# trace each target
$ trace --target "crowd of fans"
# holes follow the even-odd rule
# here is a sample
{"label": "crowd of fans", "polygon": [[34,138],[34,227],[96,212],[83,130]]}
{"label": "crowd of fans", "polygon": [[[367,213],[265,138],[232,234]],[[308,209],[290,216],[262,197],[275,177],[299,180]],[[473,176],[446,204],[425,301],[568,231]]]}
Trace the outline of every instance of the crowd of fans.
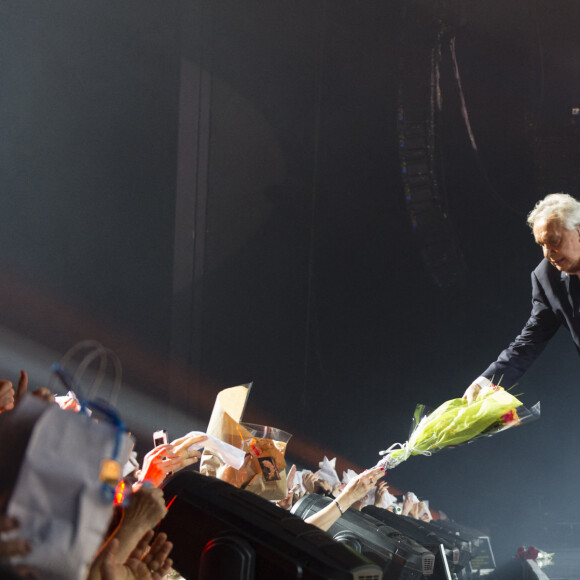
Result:
{"label": "crowd of fans", "polygon": [[[155,447],[145,454],[139,466],[134,451],[124,470],[122,482],[129,493],[125,492],[125,499],[120,505],[111,506],[111,521],[100,548],[94,556],[85,575],[87,580],[156,580],[181,577],[172,568],[171,552],[173,545],[164,533],[155,533],[154,528],[167,512],[161,487],[166,479],[180,470],[198,463],[205,436],[186,436]],[[427,503],[420,501],[411,491],[399,497],[391,494],[382,468],[373,468],[358,474],[349,469],[340,479],[335,469],[335,460],[330,461],[325,457],[316,471],[297,470],[295,464],[286,471],[287,496],[274,502],[282,509],[288,510],[306,494],[323,494],[333,499],[325,507],[305,521],[327,531],[348,509],[359,510],[366,505],[373,505],[406,516],[429,521],[432,517]],[[25,556],[36,549],[30,538],[17,537],[19,522],[7,515],[10,494],[9,490],[0,496],[0,578],[15,579],[39,578],[38,571],[25,564],[18,563],[18,556]],[[22,370],[16,389],[9,380],[0,380],[0,422],[17,407],[23,398],[33,396],[45,401],[46,405],[57,404],[64,410],[78,412],[80,407],[74,396],[56,397],[46,388],[40,388],[28,394],[28,376]],[[4,473],[7,466],[0,465],[0,473]]]}

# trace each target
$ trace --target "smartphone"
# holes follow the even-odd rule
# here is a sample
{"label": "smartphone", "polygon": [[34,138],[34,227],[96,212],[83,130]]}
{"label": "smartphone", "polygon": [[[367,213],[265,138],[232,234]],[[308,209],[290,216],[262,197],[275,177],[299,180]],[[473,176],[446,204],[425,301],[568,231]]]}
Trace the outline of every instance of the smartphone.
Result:
{"label": "smartphone", "polygon": [[[167,432],[164,428],[163,430],[158,430],[153,433],[154,448],[168,443]],[[172,472],[168,472],[166,476],[172,476]],[[162,459],[166,459],[163,456]]]}
{"label": "smartphone", "polygon": [[154,447],[156,447],[162,445],[167,444],[168,440],[167,435],[167,431],[164,429],[160,430],[158,430],[153,433],[153,437]]}

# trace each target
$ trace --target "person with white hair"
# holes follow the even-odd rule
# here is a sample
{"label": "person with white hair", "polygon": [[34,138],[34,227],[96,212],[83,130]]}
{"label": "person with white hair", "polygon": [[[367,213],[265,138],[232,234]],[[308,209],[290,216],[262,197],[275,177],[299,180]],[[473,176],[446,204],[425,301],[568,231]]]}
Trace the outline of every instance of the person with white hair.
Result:
{"label": "person with white hair", "polygon": [[489,387],[493,381],[497,384],[501,381],[502,386],[509,387],[516,383],[538,357],[559,328],[563,325],[569,332],[580,354],[580,201],[566,193],[553,193],[540,200],[528,215],[527,222],[531,229],[536,242],[542,249],[544,258],[532,273],[532,308],[531,315],[520,333],[489,367],[465,390],[464,397],[469,403],[475,399],[481,389]]}

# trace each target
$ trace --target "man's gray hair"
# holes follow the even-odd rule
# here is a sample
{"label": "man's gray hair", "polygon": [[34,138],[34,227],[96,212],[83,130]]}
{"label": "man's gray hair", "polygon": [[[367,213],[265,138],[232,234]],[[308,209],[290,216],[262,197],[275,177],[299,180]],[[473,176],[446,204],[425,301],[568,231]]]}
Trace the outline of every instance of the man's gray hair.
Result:
{"label": "man's gray hair", "polygon": [[527,218],[528,225],[533,229],[535,223],[541,220],[550,221],[554,220],[560,222],[566,229],[573,230],[577,229],[580,225],[580,202],[570,195],[563,193],[554,193],[548,195],[537,203]]}

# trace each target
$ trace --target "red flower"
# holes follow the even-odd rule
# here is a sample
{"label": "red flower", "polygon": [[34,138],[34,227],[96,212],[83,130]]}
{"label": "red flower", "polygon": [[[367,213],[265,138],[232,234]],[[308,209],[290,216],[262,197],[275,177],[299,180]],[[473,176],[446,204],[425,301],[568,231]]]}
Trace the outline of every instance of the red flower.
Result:
{"label": "red flower", "polygon": [[508,424],[513,422],[517,420],[518,418],[514,408],[502,416],[501,417],[500,419],[503,424]]}
{"label": "red flower", "polygon": [[539,554],[539,552],[534,546],[530,546],[527,550],[523,547],[519,547],[517,551],[516,559],[525,560],[536,560]]}

